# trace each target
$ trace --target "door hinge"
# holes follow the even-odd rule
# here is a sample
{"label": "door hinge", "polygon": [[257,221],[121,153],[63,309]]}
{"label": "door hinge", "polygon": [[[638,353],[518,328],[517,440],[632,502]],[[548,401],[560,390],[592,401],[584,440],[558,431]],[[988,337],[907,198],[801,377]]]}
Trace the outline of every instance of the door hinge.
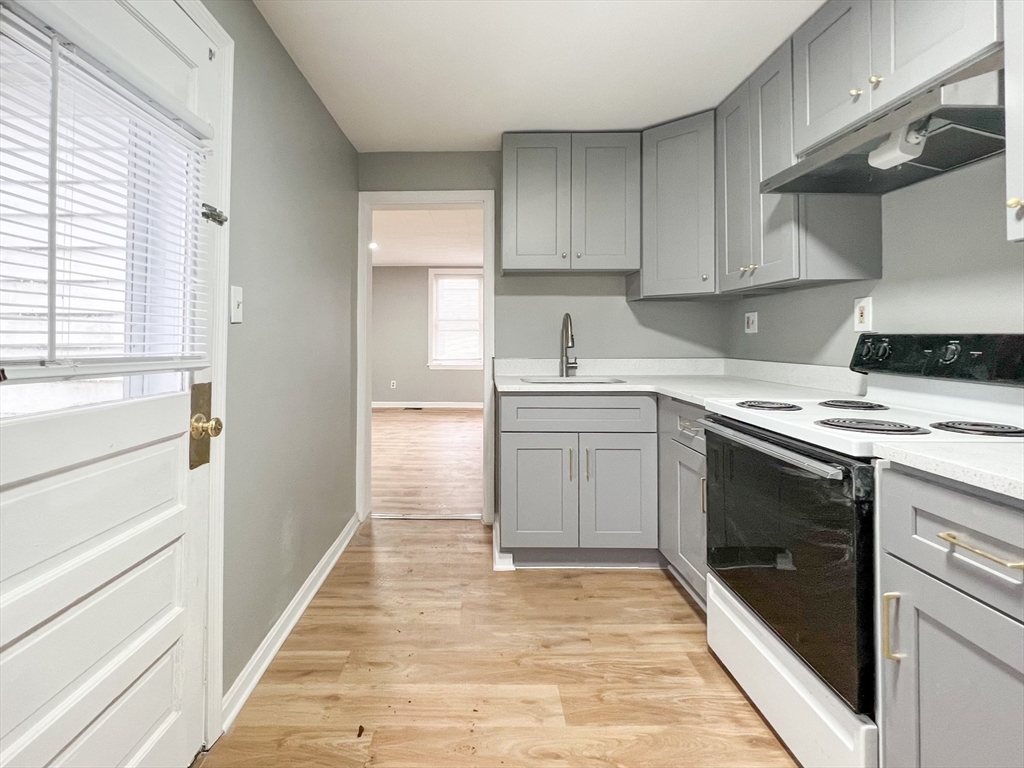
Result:
{"label": "door hinge", "polygon": [[228,217],[220,210],[209,204],[204,203],[202,206],[202,217],[207,220],[219,225],[222,226],[228,221]]}

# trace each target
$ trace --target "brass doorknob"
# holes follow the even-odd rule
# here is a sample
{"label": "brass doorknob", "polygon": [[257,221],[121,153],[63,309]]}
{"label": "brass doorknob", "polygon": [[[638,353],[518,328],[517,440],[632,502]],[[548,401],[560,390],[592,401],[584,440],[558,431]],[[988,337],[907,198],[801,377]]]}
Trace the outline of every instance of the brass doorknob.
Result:
{"label": "brass doorknob", "polygon": [[223,430],[223,423],[221,419],[215,416],[208,421],[203,413],[198,413],[192,417],[190,424],[190,432],[193,439],[202,439],[204,436],[215,437],[219,436]]}
{"label": "brass doorknob", "polygon": [[1012,209],[1019,209],[1024,207],[1024,200],[1017,198],[1009,198],[1006,203],[1007,208]]}

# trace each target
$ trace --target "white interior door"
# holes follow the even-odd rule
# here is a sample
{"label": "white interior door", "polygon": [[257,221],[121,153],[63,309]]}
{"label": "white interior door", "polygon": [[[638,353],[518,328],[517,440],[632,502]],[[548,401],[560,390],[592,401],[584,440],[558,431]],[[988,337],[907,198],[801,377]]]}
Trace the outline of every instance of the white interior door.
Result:
{"label": "white interior door", "polygon": [[[158,241],[167,231],[183,231],[171,204],[194,182],[196,199],[224,208],[227,182],[220,163],[208,163],[203,177],[179,174],[165,150],[119,154],[123,143],[151,141],[152,135],[134,125],[130,139],[101,143],[100,129],[114,122],[103,114],[102,101],[76,101],[75,134],[85,146],[75,183],[57,184],[54,245],[49,281],[27,277],[33,252],[23,241],[46,177],[20,185],[18,174],[3,177],[4,189],[22,194],[23,206],[3,208],[0,265],[0,351],[8,353],[0,395],[6,418],[0,418],[0,766],[187,766],[203,746],[211,466],[189,467],[190,385],[210,381],[222,345],[215,342],[221,290],[216,266],[183,259],[180,275]],[[12,20],[56,29],[55,56],[63,45],[135,95],[151,93],[168,123],[204,125],[203,152],[225,151],[222,85],[231,66],[182,6],[172,0],[29,0],[14,5]],[[31,321],[45,322],[50,314],[49,358],[33,366],[17,365],[17,338],[32,340]],[[195,249],[211,261],[225,254],[226,230],[195,217]],[[39,159],[27,150],[16,158],[13,148],[26,146],[18,130],[34,122],[28,111],[11,119],[1,147],[15,164]],[[4,41],[5,83],[24,84],[26,111],[33,79],[16,73],[18,25]],[[190,354],[158,355],[169,336],[184,327]],[[96,347],[123,344],[124,358],[102,357]],[[45,290],[32,294],[34,282],[57,294],[57,308],[47,310]],[[201,302],[179,285],[199,285],[206,276]],[[72,140],[59,119],[55,144]],[[79,227],[77,236],[59,234],[69,220]],[[126,265],[114,276],[106,266],[117,259]],[[167,308],[179,299],[189,308],[177,314]],[[79,194],[91,186],[96,197]]]}

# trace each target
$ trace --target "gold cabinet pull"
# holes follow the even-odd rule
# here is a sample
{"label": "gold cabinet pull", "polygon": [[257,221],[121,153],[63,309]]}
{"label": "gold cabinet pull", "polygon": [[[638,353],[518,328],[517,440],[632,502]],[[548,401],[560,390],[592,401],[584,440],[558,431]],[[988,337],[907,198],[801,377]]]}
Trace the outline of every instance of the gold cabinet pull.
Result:
{"label": "gold cabinet pull", "polygon": [[1024,207],[1024,200],[1015,197],[1011,197],[1011,198],[1007,200],[1006,206],[1010,209],[1019,209]]}
{"label": "gold cabinet pull", "polygon": [[942,532],[937,534],[938,538],[949,543],[952,551],[952,547],[959,547],[1004,567],[1016,570],[1024,570],[1024,562],[1012,562],[991,554],[985,552],[961,541],[955,532]]}
{"label": "gold cabinet pull", "polygon": [[572,481],[574,474],[574,452],[572,448],[569,448],[569,480]]}
{"label": "gold cabinet pull", "polygon": [[873,75],[869,77],[869,84],[876,85],[882,82],[885,79],[882,77]]}
{"label": "gold cabinet pull", "polygon": [[701,510],[703,514],[707,514],[707,478],[702,476],[700,480],[701,488]]}
{"label": "gold cabinet pull", "polygon": [[898,600],[901,595],[899,592],[887,592],[883,594],[882,613],[882,654],[884,658],[888,660],[899,661],[905,658],[905,654],[894,653],[891,648],[891,639],[890,634],[891,630],[890,619],[890,605],[894,600]]}
{"label": "gold cabinet pull", "polygon": [[589,481],[591,477],[590,458],[590,450],[591,449],[587,448],[585,453],[586,459],[586,479]]}
{"label": "gold cabinet pull", "polygon": [[850,95],[851,96],[855,98],[859,96],[863,93],[863,91],[859,89],[851,89],[849,93]]}
{"label": "gold cabinet pull", "polygon": [[202,413],[198,413],[190,420],[190,435],[196,440],[201,439],[205,436],[216,437],[220,435],[223,430],[223,423],[221,419],[217,417],[207,420],[206,416]]}

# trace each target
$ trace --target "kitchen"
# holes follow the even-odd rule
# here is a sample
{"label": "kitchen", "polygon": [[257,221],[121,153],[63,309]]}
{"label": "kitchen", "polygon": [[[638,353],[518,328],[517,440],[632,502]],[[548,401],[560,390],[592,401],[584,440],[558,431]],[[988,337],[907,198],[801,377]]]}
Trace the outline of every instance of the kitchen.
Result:
{"label": "kitchen", "polygon": [[[416,27],[444,4],[375,18],[370,4],[211,3],[206,5],[235,42],[230,285],[246,285],[251,314],[228,335],[227,426],[214,450],[226,451],[223,713],[206,729],[207,766],[335,758],[345,764],[532,764],[896,766],[1024,765],[1024,321],[1024,2],[812,1],[772,27],[755,58],[709,101],[680,101],[669,114],[608,124],[575,103],[543,120],[506,124],[479,144],[420,146],[393,136],[374,140],[338,100],[353,94],[331,84],[347,53],[323,44],[333,22]],[[484,397],[484,526],[400,529],[367,522],[365,344],[359,328],[368,238],[360,223],[362,195],[454,191],[490,192],[494,230],[490,295],[484,298],[492,389]],[[465,719],[440,700],[388,722],[373,706],[397,707],[369,672],[398,663],[358,644],[391,611],[398,629],[419,623],[402,594],[384,590],[408,564],[441,625],[459,608],[465,638],[427,634],[407,652],[491,650],[477,630],[522,614],[540,621],[515,668],[536,698],[532,721],[498,678],[480,673],[494,695],[465,703],[479,718]],[[576,591],[588,606],[637,615],[632,647],[647,664],[656,633],[673,622],[699,641],[685,652],[702,674],[727,688],[738,713],[732,740],[702,720],[688,732],[690,709],[617,711],[610,698],[645,685],[681,697],[704,688],[669,665],[611,688],[584,715],[572,705],[592,659],[583,647],[620,632],[560,601]],[[294,272],[274,257],[259,215],[285,203],[281,179],[305,206],[274,237],[310,238],[297,253],[330,253]],[[290,311],[294,329],[333,323],[329,351],[297,344],[275,331]],[[308,111],[325,147],[347,135],[331,163],[319,166],[291,115]],[[3,731],[3,765],[26,750],[40,709]],[[292,396],[278,382],[256,383],[269,342],[290,372]],[[436,671],[429,684],[470,680],[449,658],[449,666],[393,667],[406,678]],[[275,163],[261,120],[294,138],[292,163]],[[332,695],[377,703],[344,715],[303,695],[304,686],[326,701]],[[579,668],[536,670],[552,644],[566,644]],[[352,390],[323,400],[324,417],[296,404],[331,393],[326,372]],[[299,283],[335,290],[312,303],[289,289]],[[455,575],[442,587],[426,566],[433,556]],[[263,445],[269,424],[282,429],[293,418],[284,443]],[[427,541],[442,549],[414,556],[402,549]],[[565,611],[565,627],[541,609],[544,601]],[[0,483],[16,502],[25,477]],[[561,10],[599,14],[585,3],[557,3]],[[22,634],[2,650],[16,666]],[[687,741],[714,732],[709,752]],[[36,582],[11,581],[12,600]],[[307,176],[329,194],[308,198]],[[265,105],[305,98],[271,115]],[[447,25],[470,24],[448,6]],[[314,517],[317,504],[335,511],[329,521]],[[651,746],[655,727],[675,739]],[[19,424],[0,424],[5,445]],[[346,213],[329,221],[327,199]],[[372,631],[362,642],[389,647]]]}

